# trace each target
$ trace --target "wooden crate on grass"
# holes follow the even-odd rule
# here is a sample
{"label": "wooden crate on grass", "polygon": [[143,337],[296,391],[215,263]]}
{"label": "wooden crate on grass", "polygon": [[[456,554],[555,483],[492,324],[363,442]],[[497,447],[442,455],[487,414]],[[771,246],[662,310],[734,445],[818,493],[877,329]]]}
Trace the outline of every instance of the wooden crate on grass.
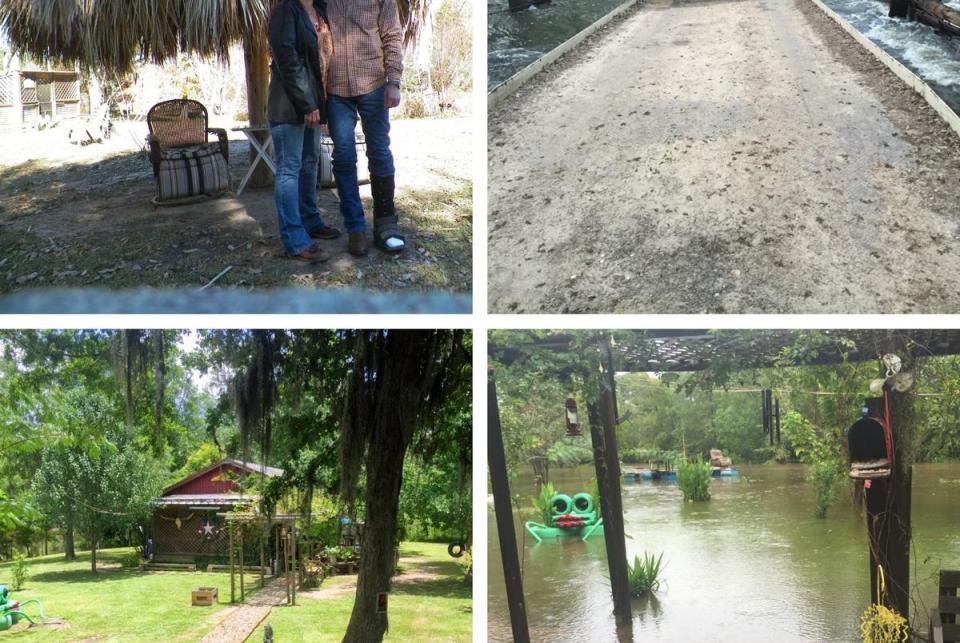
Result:
{"label": "wooden crate on grass", "polygon": [[218,588],[214,587],[202,587],[192,591],[192,606],[210,606],[217,603],[218,595]]}

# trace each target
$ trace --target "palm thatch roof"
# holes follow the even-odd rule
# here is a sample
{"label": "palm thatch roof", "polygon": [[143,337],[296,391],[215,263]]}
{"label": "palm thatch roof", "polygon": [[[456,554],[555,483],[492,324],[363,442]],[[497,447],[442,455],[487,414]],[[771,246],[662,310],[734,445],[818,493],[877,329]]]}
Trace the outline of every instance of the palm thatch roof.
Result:
{"label": "palm thatch roof", "polygon": [[[230,45],[245,39],[246,34],[262,34],[270,11],[277,0],[0,0],[0,29],[5,30],[15,50],[37,57],[114,73],[127,73],[138,59],[161,63],[174,57],[180,52],[211,56],[228,61]],[[400,15],[405,28],[405,44],[415,40],[426,17],[429,0],[398,0]]]}

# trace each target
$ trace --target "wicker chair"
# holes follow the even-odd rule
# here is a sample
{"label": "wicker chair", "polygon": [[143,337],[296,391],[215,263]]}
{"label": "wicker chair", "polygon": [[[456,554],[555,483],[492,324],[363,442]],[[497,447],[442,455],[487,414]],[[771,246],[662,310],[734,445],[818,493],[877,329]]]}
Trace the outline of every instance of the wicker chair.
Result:
{"label": "wicker chair", "polygon": [[221,151],[225,159],[229,160],[229,143],[226,129],[208,128],[208,112],[203,104],[189,99],[177,99],[158,103],[149,110],[147,120],[149,131],[148,141],[150,148],[150,156],[156,176],[158,172],[163,149],[189,147],[209,143],[209,134],[217,134]]}

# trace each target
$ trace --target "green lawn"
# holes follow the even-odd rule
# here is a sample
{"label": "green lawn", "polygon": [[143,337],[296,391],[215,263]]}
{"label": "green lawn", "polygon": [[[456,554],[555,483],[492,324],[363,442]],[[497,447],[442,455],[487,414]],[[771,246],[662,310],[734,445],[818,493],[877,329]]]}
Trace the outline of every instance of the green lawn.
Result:
{"label": "green lawn", "polygon": [[[114,549],[97,552],[103,570],[95,576],[90,571],[88,552],[81,552],[76,561],[67,563],[60,554],[28,560],[28,579],[23,589],[11,593],[16,600],[41,599],[47,615],[65,618],[63,626],[37,626],[25,630],[23,622],[11,631],[0,633],[0,640],[128,642],[143,641],[196,642],[215,626],[218,612],[227,607],[229,599],[229,574],[170,572],[147,572],[119,568],[120,561],[131,554],[132,549]],[[387,641],[470,641],[472,629],[471,588],[463,582],[463,568],[447,555],[445,544],[405,543],[401,546],[401,573],[419,575],[419,579],[397,581],[390,598],[390,628]],[[313,598],[298,592],[298,606],[276,608],[266,621],[273,625],[276,642],[291,643],[298,641],[334,641],[342,639],[352,609],[353,591],[327,598]],[[210,607],[191,607],[190,591],[204,585],[220,588],[220,604]],[[323,582],[323,590],[354,582],[356,577],[333,577]],[[11,584],[11,563],[0,564],[0,583]],[[257,590],[257,578],[247,582],[247,597]],[[262,627],[249,640],[262,641]],[[27,613],[35,614],[36,606],[28,606]]]}
{"label": "green lawn", "polygon": [[[472,607],[471,588],[463,581],[463,568],[452,558],[448,556],[445,544],[423,543],[402,543],[401,557],[417,557],[416,563],[401,562],[401,573],[429,573],[436,577],[424,580],[395,582],[389,601],[389,615],[390,629],[386,637],[387,641],[469,642],[472,636]],[[314,598],[298,593],[297,607],[277,607],[264,622],[272,625],[276,641],[286,643],[340,640],[348,623],[354,599],[353,592],[327,598]],[[349,577],[335,577],[324,581],[323,588],[329,588],[351,581]],[[262,625],[249,640],[262,641]]]}
{"label": "green lawn", "polygon": [[[96,575],[91,574],[88,552],[80,552],[75,562],[66,562],[60,554],[28,560],[28,578],[23,589],[10,592],[16,600],[41,599],[47,615],[65,618],[65,626],[38,626],[23,630],[23,622],[11,631],[0,633],[5,640],[76,641],[94,638],[97,642],[166,641],[197,641],[216,625],[216,613],[228,606],[230,585],[229,574],[173,572],[141,572],[136,569],[118,569],[121,559],[130,555],[132,549],[112,549],[98,552],[98,562],[105,569]],[[219,604],[211,607],[191,607],[191,590],[201,587],[219,587]],[[11,585],[10,563],[0,564],[0,583]],[[248,596],[257,590],[257,581],[247,581]],[[27,613],[33,616],[37,606],[27,606]]]}

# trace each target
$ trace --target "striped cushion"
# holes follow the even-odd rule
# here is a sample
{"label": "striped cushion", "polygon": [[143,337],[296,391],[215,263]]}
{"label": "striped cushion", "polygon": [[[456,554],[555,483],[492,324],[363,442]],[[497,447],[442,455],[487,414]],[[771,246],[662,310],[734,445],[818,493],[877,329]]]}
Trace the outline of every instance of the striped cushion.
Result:
{"label": "striped cushion", "polygon": [[221,151],[219,145],[214,143],[184,148],[167,149],[162,152],[157,179],[158,197],[159,201],[173,200],[200,195],[217,195],[229,189],[230,179],[228,164]]}
{"label": "striped cushion", "polygon": [[[335,187],[335,181],[332,168],[332,159],[334,143],[332,139],[326,133],[322,133],[320,144],[321,148],[320,161],[319,184],[321,188],[331,188]],[[356,133],[356,150],[358,161],[358,184],[369,183],[369,174],[363,174],[362,167],[358,160],[366,156],[366,144],[364,135],[360,133]]]}

